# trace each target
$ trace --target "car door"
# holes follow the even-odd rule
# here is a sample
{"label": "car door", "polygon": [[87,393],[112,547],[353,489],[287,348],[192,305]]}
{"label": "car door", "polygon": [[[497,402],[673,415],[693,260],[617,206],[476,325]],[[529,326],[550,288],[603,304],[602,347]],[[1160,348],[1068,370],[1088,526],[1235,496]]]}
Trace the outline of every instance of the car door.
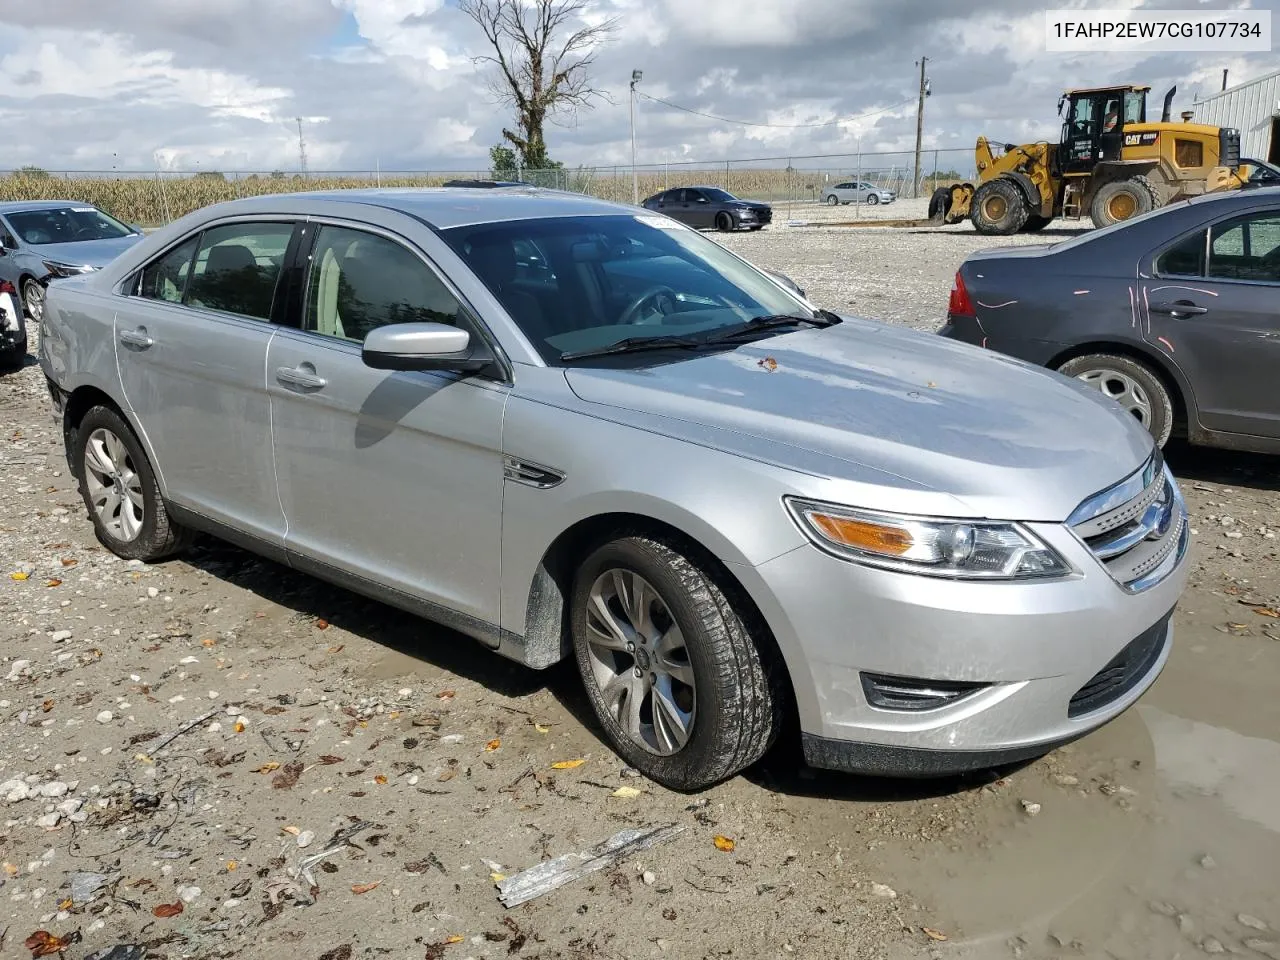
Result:
{"label": "car door", "polygon": [[283,267],[297,224],[287,219],[268,221],[254,219],[211,225],[175,244],[142,268],[128,284],[115,318],[115,352],[124,397],[136,426],[146,435],[171,503],[229,528],[247,533],[283,550],[284,518],[276,491],[268,401],[264,371],[268,344],[277,329],[272,322],[284,305],[277,293]]}
{"label": "car door", "polygon": [[291,564],[315,573],[355,577],[379,591],[414,598],[442,616],[447,610],[469,621],[497,624],[503,471],[500,436],[508,386],[491,380],[444,372],[395,372],[370,368],[362,362],[361,344],[368,331],[393,322],[441,322],[472,327],[458,296],[422,254],[396,235],[370,227],[328,222],[318,225],[305,258],[306,279],[299,327],[282,329],[271,342],[266,361],[280,497],[288,525],[286,544]]}
{"label": "car door", "polygon": [[707,228],[714,225],[715,213],[714,206],[704,192],[693,188],[683,190],[682,207],[684,214],[684,222],[696,228]]}
{"label": "car door", "polygon": [[1280,437],[1280,391],[1274,386],[1280,366],[1280,207],[1279,203],[1248,214],[1226,218],[1188,234],[1156,253],[1152,280],[1143,280],[1143,302],[1149,321],[1146,338],[1169,354],[1190,380],[1203,425],[1209,429],[1267,437]]}

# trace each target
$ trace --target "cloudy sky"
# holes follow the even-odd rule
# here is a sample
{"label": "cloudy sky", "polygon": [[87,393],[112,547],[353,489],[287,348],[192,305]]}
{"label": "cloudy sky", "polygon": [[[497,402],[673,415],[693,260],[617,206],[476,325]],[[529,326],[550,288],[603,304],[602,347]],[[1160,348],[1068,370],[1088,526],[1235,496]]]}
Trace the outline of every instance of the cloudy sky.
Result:
{"label": "cloudy sky", "polygon": [[[311,170],[482,170],[507,118],[486,96],[483,72],[470,58],[486,51],[477,27],[445,0],[0,0],[0,118],[4,131],[0,167],[34,164],[53,170],[296,170],[299,164],[296,117],[302,117]],[[640,163],[808,155],[911,148],[914,141],[918,57],[927,55],[932,92],[926,107],[925,146],[971,150],[977,133],[1014,141],[1057,135],[1056,100],[1062,87],[1132,81],[1151,84],[1157,100],[1172,83],[1179,85],[1175,111],[1219,88],[1224,67],[1233,84],[1275,69],[1280,56],[1269,54],[1046,54],[1042,7],[1010,0],[592,0],[592,16],[621,18],[616,41],[600,50],[594,80],[614,98],[547,130],[551,155],[568,164],[626,164],[630,155],[627,85],[632,68],[643,69],[645,92],[717,116],[777,124],[817,123],[880,111],[866,120],[810,129],[736,127],[641,100],[636,117]],[[1193,9],[1236,7],[1277,10],[1280,0],[1056,0],[1051,7]]]}

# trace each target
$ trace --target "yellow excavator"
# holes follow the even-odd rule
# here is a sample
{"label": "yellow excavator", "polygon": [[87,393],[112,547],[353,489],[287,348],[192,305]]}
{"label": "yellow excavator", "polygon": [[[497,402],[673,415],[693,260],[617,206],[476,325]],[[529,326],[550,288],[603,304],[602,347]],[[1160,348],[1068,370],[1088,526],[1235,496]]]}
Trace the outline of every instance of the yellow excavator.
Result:
{"label": "yellow excavator", "polygon": [[985,136],[978,139],[975,152],[979,183],[961,183],[936,189],[930,200],[929,217],[933,222],[956,223],[968,218],[982,235],[1003,235],[1041,230],[1056,217],[1080,219],[1088,215],[1096,226],[1106,226],[1187,197],[1243,187],[1249,177],[1240,164],[1240,131],[1190,122],[1192,114],[1184,112],[1182,122],[1170,122],[1170,110],[1176,86],[1167,93],[1160,122],[1147,122],[1147,85],[1066,90],[1059,101],[1058,111],[1063,120],[1060,142],[994,146]]}

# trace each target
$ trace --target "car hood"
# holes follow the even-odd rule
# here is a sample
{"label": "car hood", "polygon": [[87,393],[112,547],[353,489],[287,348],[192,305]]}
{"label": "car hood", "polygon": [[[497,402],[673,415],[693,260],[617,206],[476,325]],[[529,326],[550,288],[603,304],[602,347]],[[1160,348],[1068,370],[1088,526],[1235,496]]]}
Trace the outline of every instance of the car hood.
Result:
{"label": "car hood", "polygon": [[724,206],[745,209],[764,210],[770,208],[769,204],[765,203],[742,200],[734,200],[724,202]]}
{"label": "car hood", "polygon": [[723,352],[637,369],[571,368],[565,372],[571,390],[587,404],[610,408],[608,417],[825,479],[859,482],[889,477],[950,498],[957,515],[1027,521],[1061,522],[1086,498],[1134,472],[1153,450],[1151,439],[1140,425],[1094,389],[1029,364],[933,335],[850,317],[841,325],[780,335]]}
{"label": "car hood", "polygon": [[47,244],[30,244],[30,251],[45,259],[76,266],[85,265],[100,268],[108,264],[116,257],[143,239],[142,235],[132,235],[125,237],[101,240]]}

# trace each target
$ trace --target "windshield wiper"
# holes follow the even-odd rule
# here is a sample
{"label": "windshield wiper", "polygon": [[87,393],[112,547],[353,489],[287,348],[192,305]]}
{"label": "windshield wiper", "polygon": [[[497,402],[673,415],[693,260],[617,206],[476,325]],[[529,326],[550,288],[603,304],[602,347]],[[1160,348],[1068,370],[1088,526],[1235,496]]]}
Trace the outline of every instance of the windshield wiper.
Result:
{"label": "windshield wiper", "polygon": [[762,331],[780,327],[807,324],[820,328],[824,328],[840,322],[839,318],[824,311],[822,316],[792,315],[787,314],[767,315],[755,317],[740,325],[726,329],[704,338],[706,343],[720,343],[727,342],[755,334]]}
{"label": "windshield wiper", "polygon": [[695,349],[706,346],[709,341],[704,339],[671,335],[660,335],[651,337],[628,337],[600,347],[565,352],[560,355],[560,361],[568,361],[585,358],[650,350],[677,348]]}

